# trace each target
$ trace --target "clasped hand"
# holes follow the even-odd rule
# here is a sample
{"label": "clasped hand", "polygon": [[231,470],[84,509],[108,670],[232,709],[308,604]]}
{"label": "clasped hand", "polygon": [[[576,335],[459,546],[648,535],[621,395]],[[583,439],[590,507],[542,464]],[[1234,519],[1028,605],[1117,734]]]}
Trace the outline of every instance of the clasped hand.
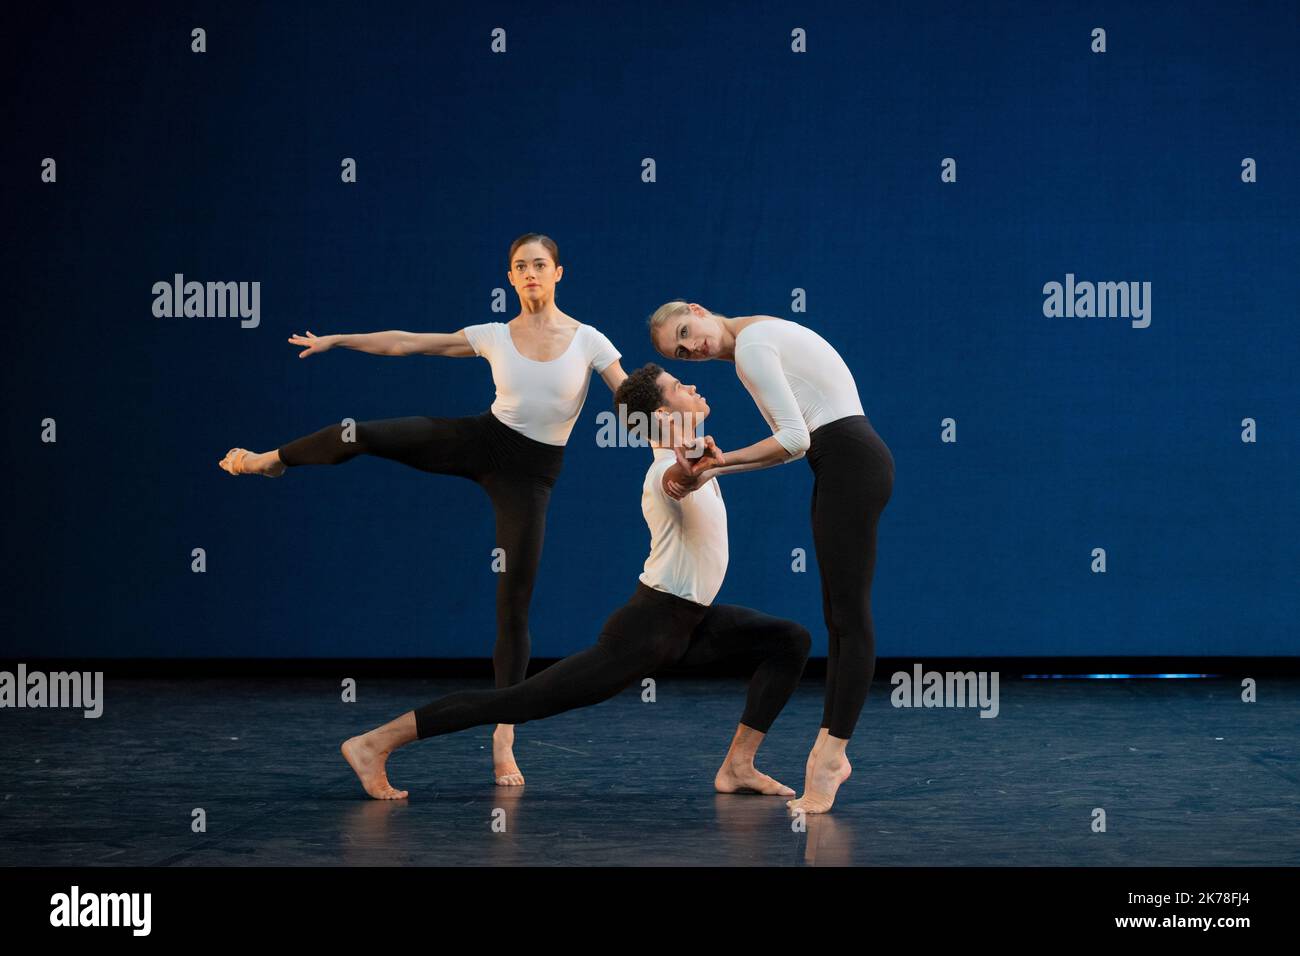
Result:
{"label": "clasped hand", "polygon": [[[710,435],[695,439],[674,449],[676,456],[676,464],[670,468],[665,477],[664,488],[672,498],[679,500],[696,490],[713,477],[713,471],[725,465],[724,455]],[[686,452],[687,447],[701,452],[697,457],[689,457]]]}

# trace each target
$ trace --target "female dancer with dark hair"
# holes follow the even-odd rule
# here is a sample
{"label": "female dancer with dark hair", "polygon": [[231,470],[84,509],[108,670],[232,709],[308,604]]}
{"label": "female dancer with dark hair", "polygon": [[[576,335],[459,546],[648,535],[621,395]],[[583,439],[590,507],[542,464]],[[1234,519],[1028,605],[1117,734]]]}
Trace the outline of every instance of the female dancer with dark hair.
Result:
{"label": "female dancer with dark hair", "polygon": [[791,321],[764,315],[727,318],[687,301],[675,300],[662,305],[650,318],[650,336],[661,356],[695,361],[721,359],[734,362],[738,375],[774,433],[756,444],[724,454],[725,466],[679,458],[679,463],[691,472],[669,490],[673,495],[688,495],[713,475],[764,468],[807,456],[815,477],[811,506],[812,535],[821,577],[824,617],[828,632],[828,670],[821,727],[807,762],[804,794],[789,807],[814,814],[830,810],[839,787],[852,771],[845,752],[874,675],[875,647],[870,598],[876,555],[877,523],[893,491],[894,457],[865,415],[852,374],[836,350],[817,333]]}
{"label": "female dancer with dark hair", "polygon": [[[343,425],[332,425],[261,454],[234,447],[218,464],[229,473],[277,477],[293,466],[341,464],[363,453],[393,460],[427,472],[465,477],[481,485],[491,499],[496,519],[496,544],[505,554],[505,570],[498,575],[496,600],[497,634],[493,657],[497,688],[507,687],[524,680],[530,652],[528,611],[542,549],[548,502],[562,465],[564,447],[584,403],[592,370],[598,372],[613,392],[625,378],[620,354],[602,333],[562,312],[555,304],[555,287],[563,276],[557,245],[545,235],[530,233],[517,238],[510,246],[508,276],[520,299],[521,313],[509,322],[469,326],[452,333],[381,332],[362,334],[291,336],[289,343],[304,347],[300,359],[338,346],[391,357],[417,354],[453,357],[483,356],[490,364],[497,395],[489,411],[466,418],[408,417],[355,423],[354,434],[346,434]],[[510,786],[525,783],[513,756],[514,726],[501,724],[492,735],[495,783]]]}

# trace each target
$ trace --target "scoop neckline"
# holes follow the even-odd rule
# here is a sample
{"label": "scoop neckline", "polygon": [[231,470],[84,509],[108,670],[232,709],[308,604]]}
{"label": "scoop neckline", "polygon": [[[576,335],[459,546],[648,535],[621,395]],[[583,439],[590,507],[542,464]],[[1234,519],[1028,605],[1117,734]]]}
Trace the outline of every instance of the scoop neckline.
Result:
{"label": "scoop neckline", "polygon": [[557,362],[566,357],[573,347],[577,337],[583,327],[583,323],[579,323],[567,347],[561,354],[550,360],[537,360],[524,355],[513,341],[513,337],[508,323],[503,323],[510,346],[516,355],[525,361],[540,365],[548,365]]}

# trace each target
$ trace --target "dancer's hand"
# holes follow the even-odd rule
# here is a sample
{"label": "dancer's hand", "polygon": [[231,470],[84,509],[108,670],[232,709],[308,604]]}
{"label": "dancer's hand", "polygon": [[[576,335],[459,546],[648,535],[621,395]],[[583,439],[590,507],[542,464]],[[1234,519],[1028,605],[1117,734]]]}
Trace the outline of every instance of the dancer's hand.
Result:
{"label": "dancer's hand", "polygon": [[674,463],[665,473],[663,479],[663,486],[666,493],[675,500],[680,500],[696,488],[699,482],[699,478],[691,474],[688,467],[684,467],[679,463]]}
{"label": "dancer's hand", "polygon": [[701,460],[707,462],[706,468],[711,469],[715,469],[725,466],[725,457],[722,451],[716,444],[714,440],[711,436],[705,436],[706,450],[704,455]]}
{"label": "dancer's hand", "polygon": [[[697,476],[706,469],[722,467],[725,463],[724,455],[711,436],[704,436],[686,444],[682,447],[675,449],[678,463],[693,475]],[[682,448],[690,448],[694,455],[686,455]]]}
{"label": "dancer's hand", "polygon": [[336,344],[338,336],[330,335],[319,337],[308,330],[305,336],[293,335],[287,340],[291,344],[304,347],[304,351],[299,354],[299,358],[304,358],[310,355],[329,350]]}
{"label": "dancer's hand", "polygon": [[710,435],[696,440],[693,449],[703,449],[698,457],[688,458],[682,447],[674,449],[677,461],[665,474],[664,483],[665,490],[672,498],[680,500],[712,478],[711,470],[721,467],[725,464],[725,458]]}

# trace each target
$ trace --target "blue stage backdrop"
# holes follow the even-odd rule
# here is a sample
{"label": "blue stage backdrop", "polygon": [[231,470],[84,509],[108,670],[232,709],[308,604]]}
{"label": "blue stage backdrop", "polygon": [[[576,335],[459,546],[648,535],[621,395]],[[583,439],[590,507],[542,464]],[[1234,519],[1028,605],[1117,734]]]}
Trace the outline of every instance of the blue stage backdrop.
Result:
{"label": "blue stage backdrop", "polygon": [[[768,312],[810,325],[840,350],[856,377],[867,414],[896,457],[896,487],[881,524],[873,609],[880,655],[1278,655],[1298,652],[1300,521],[1297,490],[1300,10],[1295,3],[523,3],[369,5],[304,3],[51,4],[6,23],[4,472],[7,480],[3,656],[489,657],[494,636],[492,513],[476,485],[368,458],[271,479],[227,476],[216,463],[232,445],[266,450],[341,419],[480,413],[494,397],[486,361],[334,352],[300,361],[293,332],[449,331],[518,314],[505,269],[509,241],[534,229],[557,239],[565,269],[557,304],[614,340],[629,371],[654,358],[645,317],[678,295],[728,315]],[[638,500],[649,451],[597,447],[597,420],[611,396],[594,378],[553,499],[532,617],[533,656],[560,656],[585,646],[634,588],[649,543]],[[731,567],[719,599],[798,619],[827,647],[809,524],[810,469],[804,461],[722,480],[731,520]],[[769,434],[729,363],[664,363],[711,398],[711,432],[725,449]],[[257,319],[155,316],[153,285],[183,280],[259,283]]]}

